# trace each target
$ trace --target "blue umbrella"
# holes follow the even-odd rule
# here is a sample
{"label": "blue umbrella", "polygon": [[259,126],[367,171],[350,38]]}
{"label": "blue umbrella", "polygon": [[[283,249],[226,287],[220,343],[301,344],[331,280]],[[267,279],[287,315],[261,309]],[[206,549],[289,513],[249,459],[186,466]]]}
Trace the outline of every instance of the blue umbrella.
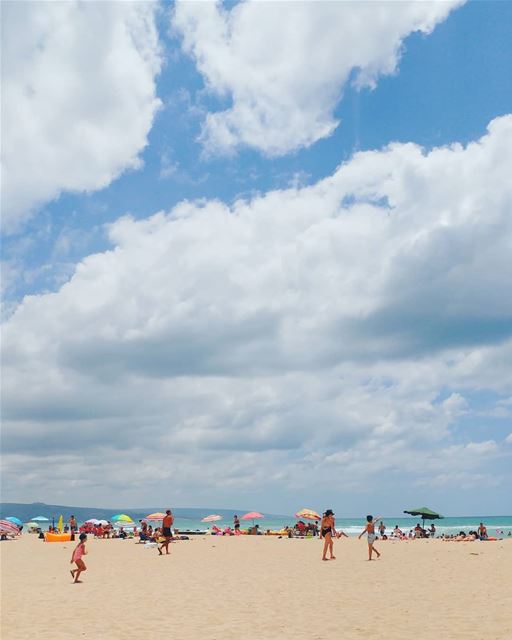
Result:
{"label": "blue umbrella", "polygon": [[5,519],[17,525],[18,526],[23,526],[23,524],[21,520],[16,517],[12,516],[8,516],[10,517],[6,517]]}
{"label": "blue umbrella", "polygon": [[30,521],[39,522],[49,522],[49,519],[43,516],[38,516],[30,519],[32,520]]}

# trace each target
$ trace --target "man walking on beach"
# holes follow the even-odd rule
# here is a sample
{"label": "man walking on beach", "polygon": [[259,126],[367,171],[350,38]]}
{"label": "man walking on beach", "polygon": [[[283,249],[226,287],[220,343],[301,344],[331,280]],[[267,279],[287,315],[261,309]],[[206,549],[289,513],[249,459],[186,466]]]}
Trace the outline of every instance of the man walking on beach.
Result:
{"label": "man walking on beach", "polygon": [[162,534],[164,538],[164,542],[162,544],[158,549],[159,554],[162,555],[162,549],[165,548],[167,554],[169,554],[169,548],[168,548],[172,538],[172,527],[174,519],[171,510],[168,509],[163,519],[163,523]]}

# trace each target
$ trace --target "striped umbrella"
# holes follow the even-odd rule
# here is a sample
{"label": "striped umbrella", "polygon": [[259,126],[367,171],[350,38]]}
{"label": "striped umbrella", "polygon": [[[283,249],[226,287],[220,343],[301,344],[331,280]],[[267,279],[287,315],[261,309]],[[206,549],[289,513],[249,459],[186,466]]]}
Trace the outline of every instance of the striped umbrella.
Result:
{"label": "striped umbrella", "polygon": [[111,521],[115,523],[119,523],[122,524],[124,523],[129,524],[133,524],[133,520],[128,515],[124,514],[119,514],[112,516]]}
{"label": "striped umbrella", "polygon": [[14,535],[19,533],[19,528],[13,523],[8,520],[0,520],[0,533],[5,534],[12,534]]}
{"label": "striped umbrella", "polygon": [[223,519],[221,515],[213,514],[208,516],[207,516],[201,520],[201,522],[206,523],[218,521]]}
{"label": "striped umbrella", "polygon": [[313,510],[306,508],[299,510],[295,515],[297,519],[320,520],[321,520],[321,516]]}

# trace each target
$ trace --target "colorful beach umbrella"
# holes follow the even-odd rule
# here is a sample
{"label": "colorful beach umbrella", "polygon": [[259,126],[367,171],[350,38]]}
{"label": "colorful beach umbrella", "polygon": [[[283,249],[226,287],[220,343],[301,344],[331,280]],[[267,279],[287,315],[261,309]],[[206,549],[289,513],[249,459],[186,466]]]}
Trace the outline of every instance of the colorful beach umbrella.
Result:
{"label": "colorful beach umbrella", "polygon": [[421,507],[416,509],[404,510],[404,513],[417,517],[417,516],[421,517],[423,522],[423,526],[426,519],[434,520],[435,519],[441,519],[445,517],[425,507]]}
{"label": "colorful beach umbrella", "polygon": [[143,520],[150,521],[154,521],[163,520],[166,514],[164,513],[159,512],[155,512],[155,513],[150,514],[143,519]]}
{"label": "colorful beach umbrella", "polygon": [[10,534],[15,535],[19,533],[19,529],[18,526],[8,520],[0,520],[0,533],[6,534]]}
{"label": "colorful beach umbrella", "polygon": [[211,514],[202,519],[201,522],[206,523],[213,522],[217,521],[222,520],[222,516],[217,514]]}
{"label": "colorful beach umbrella", "polygon": [[254,520],[257,519],[264,518],[263,514],[262,514],[258,512],[248,512],[241,517],[241,520],[252,520],[254,526]]}
{"label": "colorful beach umbrella", "polygon": [[18,518],[13,516],[9,516],[5,518],[5,519],[19,526],[23,526],[23,525],[22,521]]}
{"label": "colorful beach umbrella", "polygon": [[321,516],[319,514],[312,510],[307,508],[303,508],[294,515],[298,519],[305,519],[317,521],[315,520],[321,520]]}
{"label": "colorful beach umbrella", "polygon": [[111,520],[115,523],[120,523],[133,524],[133,520],[128,515],[124,514],[118,514],[113,516],[112,516]]}

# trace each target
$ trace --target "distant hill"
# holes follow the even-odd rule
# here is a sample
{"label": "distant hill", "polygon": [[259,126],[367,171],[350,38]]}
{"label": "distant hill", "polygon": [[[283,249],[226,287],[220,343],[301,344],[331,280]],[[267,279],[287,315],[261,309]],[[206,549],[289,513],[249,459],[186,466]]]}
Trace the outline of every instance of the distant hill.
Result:
{"label": "distant hill", "polygon": [[[136,520],[140,519],[153,512],[164,512],[168,505],[155,507],[139,508],[132,509],[128,508],[109,509],[89,507],[79,507],[59,505],[51,505],[43,503],[0,503],[0,519],[10,516],[15,516],[23,522],[27,522],[31,519],[38,516],[44,516],[50,519],[57,519],[62,514],[65,521],[73,514],[79,522],[90,518],[109,519],[115,514],[126,513]],[[248,511],[248,509],[225,509],[203,508],[174,508],[171,504],[175,518],[197,520],[211,513],[215,513],[231,519],[235,513],[242,514]],[[282,517],[275,514],[263,514],[267,516]]]}

